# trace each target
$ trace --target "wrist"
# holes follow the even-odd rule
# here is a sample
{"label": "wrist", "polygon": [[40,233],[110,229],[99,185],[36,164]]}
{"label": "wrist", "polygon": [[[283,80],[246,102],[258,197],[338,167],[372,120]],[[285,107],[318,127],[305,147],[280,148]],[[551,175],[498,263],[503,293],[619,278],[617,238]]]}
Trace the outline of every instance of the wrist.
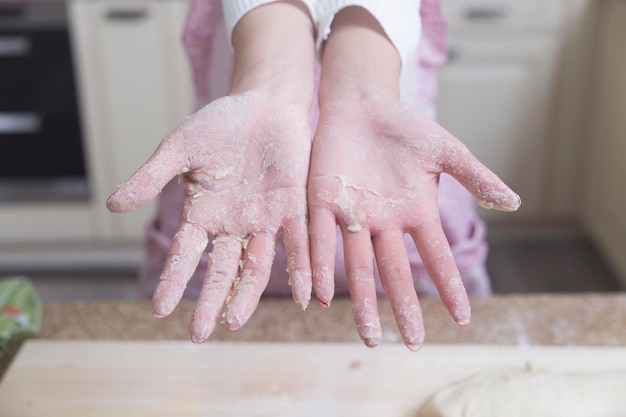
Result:
{"label": "wrist", "polygon": [[322,75],[319,95],[320,105],[327,101],[346,98],[353,99],[360,99],[374,95],[399,98],[399,78],[401,67],[400,56],[380,25],[372,15],[364,9],[359,7],[349,7],[339,12],[333,21],[332,32],[326,43],[322,58]]}
{"label": "wrist", "polygon": [[308,78],[305,73],[293,74],[289,73],[280,68],[272,68],[262,69],[256,69],[246,72],[234,77],[229,95],[238,95],[253,91],[258,92],[279,102],[286,102],[298,105],[304,106],[308,109],[313,98],[314,91],[313,78],[313,74]]}
{"label": "wrist", "polygon": [[236,25],[233,32],[233,45],[235,53],[235,64],[231,94],[238,94],[253,90],[260,91],[275,97],[310,105],[314,90],[314,40],[313,25],[306,6],[300,1],[279,1],[260,6],[247,13]]}

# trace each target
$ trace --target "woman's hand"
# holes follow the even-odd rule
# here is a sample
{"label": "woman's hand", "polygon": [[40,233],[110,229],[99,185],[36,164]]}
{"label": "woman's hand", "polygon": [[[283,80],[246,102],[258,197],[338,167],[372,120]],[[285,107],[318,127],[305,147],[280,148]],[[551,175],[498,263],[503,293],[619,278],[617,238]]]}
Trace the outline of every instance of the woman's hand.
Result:
{"label": "woman's hand", "polygon": [[385,294],[389,299],[400,331],[406,345],[413,350],[420,349],[424,338],[423,322],[403,237],[406,232],[412,236],[427,271],[436,284],[443,302],[459,325],[469,323],[471,308],[450,248],[442,229],[437,200],[439,175],[444,171],[457,179],[485,205],[504,210],[516,210],[520,203],[519,197],[471,155],[465,146],[434,122],[399,100],[400,56],[381,26],[367,10],[359,7],[348,7],[339,12],[333,21],[332,32],[324,47],[320,88],[320,119],[313,144],[308,190],[313,287],[321,303],[328,304],[333,297],[333,272],[337,224],[343,235],[346,277],[353,303],[353,311],[359,335],[368,347],[380,343],[382,333],[377,306],[374,269],[375,258]]}
{"label": "woman's hand", "polygon": [[153,312],[156,317],[168,316],[179,302],[209,240],[213,238],[207,272],[191,322],[191,339],[196,342],[206,341],[222,316],[229,331],[237,331],[251,316],[269,280],[276,239],[282,232],[288,257],[289,279],[295,301],[305,309],[310,300],[311,280],[307,224],[306,186],[310,155],[311,134],[307,117],[313,94],[314,43],[312,18],[303,2],[287,0],[262,5],[251,10],[237,22],[232,34],[235,62],[231,95],[212,102],[193,115],[165,138],[152,156],[106,203],[112,212],[125,212],[137,209],[156,196],[172,178],[178,176],[185,188],[184,203],[179,228],[175,235],[154,295]]}
{"label": "woman's hand", "polygon": [[314,290],[322,303],[328,304],[333,295],[333,273],[337,223],[343,236],[346,274],[359,335],[368,346],[378,345],[382,334],[378,313],[374,277],[374,258],[377,265],[384,290],[391,303],[395,318],[405,343],[410,349],[419,349],[424,339],[423,322],[403,238],[404,232],[411,235],[429,274],[436,284],[442,300],[456,322],[463,325],[470,321],[470,305],[450,248],[442,229],[437,201],[439,175],[443,172],[450,174],[462,184],[485,206],[507,211],[517,210],[521,200],[500,179],[477,160],[462,143],[417,110],[395,99],[382,96],[370,96],[357,99],[325,101],[313,145],[308,191]]}
{"label": "woman's hand", "polygon": [[207,273],[192,320],[191,330],[193,341],[200,342],[206,340],[223,314],[227,329],[237,331],[251,316],[269,279],[277,236],[282,232],[289,257],[289,277],[295,301],[306,307],[310,298],[311,284],[307,224],[306,189],[311,137],[308,121],[308,109],[255,92],[218,99],[192,116],[165,138],[151,158],[108,200],[107,205],[112,212],[129,212],[152,200],[175,175],[184,183],[185,195],[181,220],[166,261],[164,270],[154,295],[154,313],[158,318],[169,315],[182,297],[186,284],[195,270],[209,238],[214,238]]}

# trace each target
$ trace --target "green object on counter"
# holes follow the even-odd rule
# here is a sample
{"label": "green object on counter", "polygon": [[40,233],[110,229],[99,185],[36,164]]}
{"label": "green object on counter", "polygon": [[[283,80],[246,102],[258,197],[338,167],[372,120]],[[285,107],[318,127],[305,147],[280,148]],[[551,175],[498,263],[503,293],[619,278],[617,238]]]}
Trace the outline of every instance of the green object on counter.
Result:
{"label": "green object on counter", "polygon": [[4,354],[10,342],[15,342],[20,341],[39,332],[41,327],[41,302],[30,280],[25,277],[7,277],[0,280],[0,356]]}

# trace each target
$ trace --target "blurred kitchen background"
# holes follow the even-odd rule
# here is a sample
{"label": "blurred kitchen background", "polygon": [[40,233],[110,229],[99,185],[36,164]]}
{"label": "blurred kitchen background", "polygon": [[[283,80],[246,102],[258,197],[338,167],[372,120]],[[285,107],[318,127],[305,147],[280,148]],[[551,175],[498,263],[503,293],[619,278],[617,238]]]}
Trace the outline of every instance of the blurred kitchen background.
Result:
{"label": "blurred kitchen background", "polygon": [[[191,113],[194,100],[187,63],[179,42],[188,0],[79,0],[35,1],[0,1],[0,275],[23,274],[31,276],[44,300],[138,298],[135,279],[142,252],[142,231],[154,208],[153,204],[127,216],[108,214],[104,201],[151,153],[163,136]],[[465,142],[472,152],[522,196],[523,204],[517,214],[480,211],[489,224],[490,255],[488,265],[496,293],[522,292],[618,291],[626,288],[626,26],[626,0],[443,0],[450,27],[449,62],[440,72],[439,122]],[[214,89],[225,91],[226,70],[213,79]]]}

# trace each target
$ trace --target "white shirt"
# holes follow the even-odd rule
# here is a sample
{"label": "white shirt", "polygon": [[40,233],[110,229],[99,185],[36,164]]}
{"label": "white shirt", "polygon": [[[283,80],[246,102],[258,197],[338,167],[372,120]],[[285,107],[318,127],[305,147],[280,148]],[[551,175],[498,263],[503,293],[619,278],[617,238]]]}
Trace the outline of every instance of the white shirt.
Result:
{"label": "white shirt", "polygon": [[[330,36],[332,21],[337,13],[344,8],[351,6],[359,6],[365,8],[375,17],[398,52],[404,64],[415,53],[421,33],[420,6],[421,0],[299,0],[307,6],[316,28],[317,37],[316,44],[318,53],[324,41]],[[239,20],[248,12],[258,6],[269,3],[275,0],[222,0],[225,22],[230,43],[232,31]]]}

